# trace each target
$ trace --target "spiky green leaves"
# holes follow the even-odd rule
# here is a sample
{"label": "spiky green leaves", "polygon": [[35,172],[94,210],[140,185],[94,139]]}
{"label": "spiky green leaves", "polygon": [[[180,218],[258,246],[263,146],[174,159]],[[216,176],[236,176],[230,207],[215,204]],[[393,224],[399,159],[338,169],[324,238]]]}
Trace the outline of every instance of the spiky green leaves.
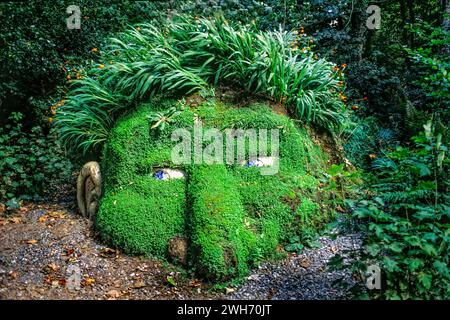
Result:
{"label": "spiky green leaves", "polygon": [[175,19],[164,26],[145,24],[127,31],[112,40],[102,68],[92,68],[83,79],[74,81],[74,89],[69,93],[68,102],[56,116],[56,125],[67,145],[87,151],[104,142],[116,118],[139,100],[145,100],[157,94],[186,94],[205,89],[212,85],[224,84],[242,88],[251,93],[259,93],[286,105],[303,121],[331,129],[339,126],[344,117],[343,105],[337,96],[339,89],[338,80],[331,63],[301,52],[295,47],[295,33],[286,31],[264,32],[255,30],[254,26],[231,26],[222,16],[211,19],[194,19],[183,16]]}

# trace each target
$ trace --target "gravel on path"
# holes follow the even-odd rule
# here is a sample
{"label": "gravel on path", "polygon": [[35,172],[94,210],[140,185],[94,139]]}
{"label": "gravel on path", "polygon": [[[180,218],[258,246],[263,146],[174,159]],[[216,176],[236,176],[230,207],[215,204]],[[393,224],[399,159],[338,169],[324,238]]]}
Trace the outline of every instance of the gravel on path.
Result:
{"label": "gravel on path", "polygon": [[149,258],[128,256],[113,248],[101,244],[90,223],[77,214],[72,202],[49,204],[26,203],[18,210],[12,214],[0,213],[0,299],[241,299],[245,300],[262,299],[304,300],[319,299],[347,299],[351,297],[347,289],[333,285],[336,280],[342,279],[349,284],[356,283],[349,270],[331,271],[327,269],[327,261],[336,254],[342,254],[348,249],[357,250],[361,245],[361,237],[357,234],[349,234],[337,235],[334,241],[330,236],[318,238],[319,248],[305,248],[301,255],[291,255],[285,259],[274,262],[267,262],[254,269],[241,286],[219,290],[195,278],[195,276],[173,265]]}

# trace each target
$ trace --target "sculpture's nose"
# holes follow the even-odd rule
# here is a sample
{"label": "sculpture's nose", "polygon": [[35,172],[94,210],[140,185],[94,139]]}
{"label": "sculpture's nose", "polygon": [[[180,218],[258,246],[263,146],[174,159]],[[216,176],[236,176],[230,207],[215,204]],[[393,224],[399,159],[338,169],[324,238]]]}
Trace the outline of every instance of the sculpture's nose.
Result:
{"label": "sculpture's nose", "polygon": [[192,211],[189,218],[189,230],[191,241],[191,249],[198,271],[206,277],[212,279],[222,279],[244,273],[251,248],[255,243],[255,238],[253,233],[244,227],[244,209],[233,177],[226,169],[225,165],[204,165],[202,166],[195,166],[191,169],[188,189],[188,193],[191,198]]}

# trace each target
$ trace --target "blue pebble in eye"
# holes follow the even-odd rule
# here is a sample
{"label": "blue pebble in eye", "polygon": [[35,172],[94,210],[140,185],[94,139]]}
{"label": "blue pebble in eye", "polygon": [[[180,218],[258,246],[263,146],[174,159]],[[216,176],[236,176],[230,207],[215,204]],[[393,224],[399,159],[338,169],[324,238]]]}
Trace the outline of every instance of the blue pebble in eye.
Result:
{"label": "blue pebble in eye", "polygon": [[263,165],[262,160],[261,162],[258,158],[257,160],[251,161],[248,162],[246,166],[249,167],[262,167]]}
{"label": "blue pebble in eye", "polygon": [[165,173],[162,171],[157,171],[154,176],[155,176],[155,178],[159,180],[163,180],[164,178]]}

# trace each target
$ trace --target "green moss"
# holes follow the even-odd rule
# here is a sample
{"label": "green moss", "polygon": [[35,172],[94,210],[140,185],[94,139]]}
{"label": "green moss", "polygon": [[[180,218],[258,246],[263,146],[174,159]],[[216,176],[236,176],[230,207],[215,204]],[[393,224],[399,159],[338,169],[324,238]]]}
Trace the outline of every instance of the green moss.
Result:
{"label": "green moss", "polygon": [[97,227],[103,238],[111,244],[129,253],[136,254],[150,255],[165,258],[168,241],[176,236],[184,234],[185,226],[185,198],[184,185],[165,181],[155,181],[156,183],[146,185],[150,190],[147,195],[132,188],[106,194],[103,199],[97,218]]}
{"label": "green moss", "polygon": [[296,212],[297,214],[300,218],[300,224],[305,227],[310,227],[308,226],[314,225],[314,221],[317,220],[317,216],[319,213],[319,206],[311,200],[307,198],[303,198],[302,197],[300,206],[298,207]]}
{"label": "green moss", "polygon": [[[170,130],[156,137],[152,135],[146,116],[158,107],[153,104],[144,104],[133,113],[126,116],[118,122],[109,139],[105,149],[102,170],[104,178],[105,194],[101,202],[100,209],[97,215],[96,225],[103,238],[110,243],[121,248],[130,253],[152,255],[165,258],[168,241],[175,236],[185,234],[186,214],[186,183],[185,179],[162,181],[157,180],[152,176],[153,165],[159,166],[164,163],[170,163],[170,152],[174,144],[170,139]],[[177,121],[186,121],[190,112],[186,111],[184,115]]]}
{"label": "green moss", "polygon": [[255,244],[255,236],[244,226],[244,210],[232,176],[227,171],[224,165],[213,165],[209,166],[197,166],[191,169],[190,176],[189,194],[192,200],[192,213],[190,223],[192,249],[197,270],[207,278],[224,280],[232,276],[243,275],[247,272],[247,266],[251,249]]}

